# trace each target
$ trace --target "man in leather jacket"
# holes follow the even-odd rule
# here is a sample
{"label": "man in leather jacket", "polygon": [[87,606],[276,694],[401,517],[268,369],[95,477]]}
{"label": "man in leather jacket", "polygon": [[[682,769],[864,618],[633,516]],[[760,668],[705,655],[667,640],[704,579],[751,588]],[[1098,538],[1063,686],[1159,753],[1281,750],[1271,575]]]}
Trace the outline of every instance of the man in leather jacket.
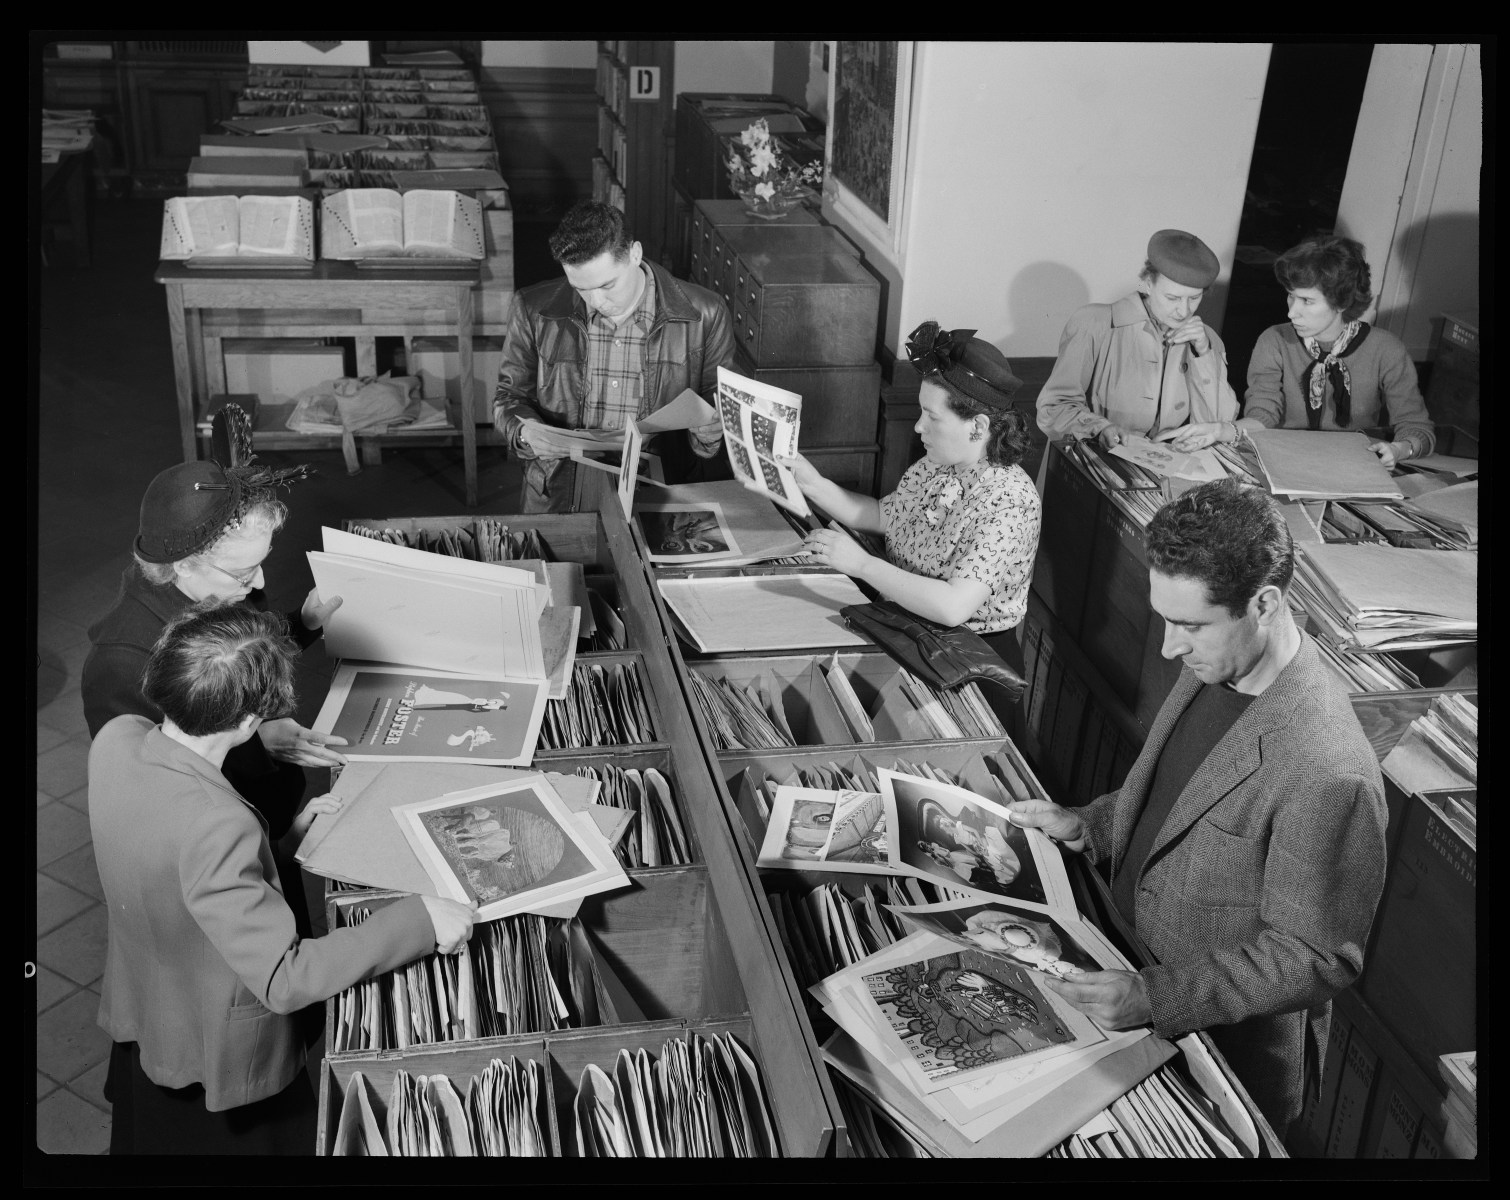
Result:
{"label": "man in leather jacket", "polygon": [[[647,260],[616,207],[585,201],[568,212],[549,240],[552,257],[563,266],[564,277],[525,288],[516,295],[505,340],[494,402],[494,426],[505,435],[508,450],[525,463],[521,512],[563,511],[571,507],[576,476],[569,443],[556,430],[603,430],[605,448],[616,446],[625,423],[656,411],[690,388],[716,406],[717,367],[732,364],[734,344],[729,314],[723,301],[709,290],[679,280]],[[659,435],[651,448],[663,458],[668,483],[710,476],[723,439],[717,420],[687,432]]]}

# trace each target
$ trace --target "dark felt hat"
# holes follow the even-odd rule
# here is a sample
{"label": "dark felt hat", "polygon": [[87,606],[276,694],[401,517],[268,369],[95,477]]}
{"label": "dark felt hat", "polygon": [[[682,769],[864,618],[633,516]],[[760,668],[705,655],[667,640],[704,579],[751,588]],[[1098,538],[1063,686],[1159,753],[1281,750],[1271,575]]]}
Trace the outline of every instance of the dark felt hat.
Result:
{"label": "dark felt hat", "polygon": [[923,376],[937,379],[961,395],[987,407],[999,409],[1010,407],[1012,399],[1022,382],[1013,372],[1009,361],[994,344],[973,336],[976,331],[972,329],[942,330],[936,321],[926,321],[909,334],[907,353],[912,364]]}
{"label": "dark felt hat", "polygon": [[1180,230],[1165,229],[1157,232],[1150,239],[1147,252],[1147,260],[1159,273],[1176,283],[1186,286],[1205,289],[1215,281],[1220,271],[1219,259],[1202,240],[1194,235]]}
{"label": "dark felt hat", "polygon": [[149,563],[172,563],[201,551],[213,543],[239,515],[242,497],[242,484],[235,474],[227,473],[214,461],[195,461],[175,465],[159,473],[149,485],[141,503],[138,536],[134,544],[137,555]]}

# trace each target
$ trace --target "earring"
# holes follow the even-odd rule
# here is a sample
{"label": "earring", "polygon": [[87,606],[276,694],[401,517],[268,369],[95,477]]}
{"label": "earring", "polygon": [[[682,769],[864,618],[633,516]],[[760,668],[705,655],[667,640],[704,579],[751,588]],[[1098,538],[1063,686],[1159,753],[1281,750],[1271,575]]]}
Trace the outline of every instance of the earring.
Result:
{"label": "earring", "polygon": [[983,436],[983,432],[977,426],[970,435],[970,440],[973,442],[979,441]]}

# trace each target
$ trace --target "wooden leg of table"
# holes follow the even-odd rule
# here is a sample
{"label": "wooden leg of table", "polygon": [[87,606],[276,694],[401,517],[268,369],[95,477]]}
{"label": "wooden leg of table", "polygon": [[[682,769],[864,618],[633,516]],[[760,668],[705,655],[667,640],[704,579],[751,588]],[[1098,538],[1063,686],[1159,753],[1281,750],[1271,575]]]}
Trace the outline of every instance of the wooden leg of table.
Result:
{"label": "wooden leg of table", "polygon": [[381,465],[382,457],[382,447],[380,439],[376,437],[359,438],[359,444],[362,464],[368,466],[376,466]]}
{"label": "wooden leg of table", "polygon": [[373,377],[377,376],[376,337],[369,335],[359,335],[355,337],[356,363],[356,370],[359,377]]}
{"label": "wooden leg of table", "polygon": [[476,427],[473,415],[473,394],[475,386],[473,375],[473,295],[470,287],[458,289],[458,361],[460,402],[457,406],[463,444],[466,502],[469,507],[475,507],[478,501],[476,449]]}
{"label": "wooden leg of table", "polygon": [[207,336],[202,339],[204,356],[207,397],[226,394],[228,390],[226,376],[223,346],[223,339],[216,336]]}
{"label": "wooden leg of table", "polygon": [[194,383],[182,289],[181,285],[170,283],[165,285],[167,300],[182,448],[184,461],[195,461],[198,457],[196,438],[196,416],[194,404]]}

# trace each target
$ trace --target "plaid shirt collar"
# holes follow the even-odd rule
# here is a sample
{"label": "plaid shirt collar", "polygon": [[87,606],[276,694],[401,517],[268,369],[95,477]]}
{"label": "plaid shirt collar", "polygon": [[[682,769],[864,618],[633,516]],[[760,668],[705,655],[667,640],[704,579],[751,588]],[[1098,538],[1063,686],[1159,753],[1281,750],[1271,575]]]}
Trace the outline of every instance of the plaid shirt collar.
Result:
{"label": "plaid shirt collar", "polygon": [[645,283],[639,305],[625,320],[623,325],[616,326],[611,320],[595,310],[588,313],[588,325],[602,333],[612,333],[615,329],[630,332],[626,327],[634,326],[641,337],[647,334],[654,320],[656,305],[656,286],[653,274],[643,262],[640,267]]}

